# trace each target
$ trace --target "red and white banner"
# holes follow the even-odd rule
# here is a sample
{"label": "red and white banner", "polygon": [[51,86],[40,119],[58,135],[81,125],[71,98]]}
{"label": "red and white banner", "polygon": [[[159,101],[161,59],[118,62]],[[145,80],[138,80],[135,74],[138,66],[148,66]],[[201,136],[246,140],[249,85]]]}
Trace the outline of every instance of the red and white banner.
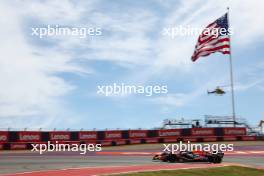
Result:
{"label": "red and white banner", "polygon": [[214,136],[214,128],[192,128],[191,131],[191,136]]}
{"label": "red and white banner", "polygon": [[84,132],[79,132],[79,140],[96,140],[97,138],[97,132],[95,131],[82,131]]}
{"label": "red and white banner", "polygon": [[187,141],[193,142],[197,142],[198,139],[194,137],[187,137],[182,140],[185,142],[189,142]]}
{"label": "red and white banner", "polygon": [[126,144],[126,140],[116,140],[115,143],[116,141],[116,145],[125,145]]}
{"label": "red and white banner", "polygon": [[141,139],[130,139],[130,144],[140,144],[141,143]]}
{"label": "red and white banner", "polygon": [[62,141],[58,140],[54,141],[56,140],[50,142],[53,144],[67,144],[69,142],[65,141],[61,140]]}
{"label": "red and white banner", "polygon": [[[34,144],[38,144],[48,145],[48,143],[46,142],[34,142]],[[36,148],[40,149],[40,147],[42,146],[38,145]],[[32,147],[32,146],[31,145],[31,147]]]}
{"label": "red and white banner", "polygon": [[22,150],[27,149],[27,145],[24,143],[14,143],[10,144],[10,149],[13,150]]}
{"label": "red and white banner", "polygon": [[166,143],[173,142],[177,142],[177,139],[175,138],[165,138],[164,141]]}
{"label": "red and white banner", "polygon": [[146,143],[158,143],[158,139],[156,138],[148,138],[147,140],[146,138]]}
{"label": "red and white banner", "polygon": [[121,131],[105,131],[105,139],[118,139],[122,138],[122,136]]}
{"label": "red and white banner", "polygon": [[70,132],[65,132],[60,131],[56,132],[49,132],[50,140],[53,141],[66,141],[70,140]]}
{"label": "red and white banner", "polygon": [[242,140],[245,141],[255,141],[256,140],[256,136],[242,136]]}
{"label": "red and white banner", "polygon": [[1,130],[0,135],[0,143],[3,142],[7,142],[8,140],[8,132],[2,132]]}
{"label": "red and white banner", "polygon": [[18,141],[21,142],[40,142],[41,140],[41,134],[40,132],[28,131],[22,131],[24,132],[19,132],[18,135]]}
{"label": "red and white banner", "polygon": [[246,135],[246,128],[239,128],[233,127],[235,128],[224,128],[224,135]]}
{"label": "red and white banner", "polygon": [[217,141],[217,137],[206,137],[202,139],[204,140],[202,141],[207,142],[213,142]]}
{"label": "red and white banner", "polygon": [[147,130],[130,130],[129,133],[129,138],[146,138],[147,136]]}
{"label": "red and white banner", "polygon": [[168,129],[164,130],[158,130],[158,136],[161,137],[176,136],[180,136],[181,134],[181,129]]}
{"label": "red and white banner", "polygon": [[222,139],[224,139],[224,141],[236,141],[237,140],[236,136],[226,136]]}
{"label": "red and white banner", "polygon": [[87,145],[92,144],[96,145],[98,143],[95,141],[85,141],[86,146]]}
{"label": "red and white banner", "polygon": [[67,144],[73,145],[77,145],[75,144],[80,145],[80,141],[69,141],[71,142],[67,142]]}
{"label": "red and white banner", "polygon": [[112,141],[108,140],[110,141],[101,141],[101,145],[104,146],[111,146],[112,145]]}

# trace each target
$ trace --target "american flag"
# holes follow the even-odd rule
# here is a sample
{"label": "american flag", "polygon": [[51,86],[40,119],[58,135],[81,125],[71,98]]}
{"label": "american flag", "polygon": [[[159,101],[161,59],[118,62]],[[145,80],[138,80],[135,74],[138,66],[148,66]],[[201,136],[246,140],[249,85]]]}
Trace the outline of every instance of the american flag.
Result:
{"label": "american flag", "polygon": [[210,24],[203,30],[198,39],[198,41],[195,47],[195,50],[191,58],[193,62],[197,60],[200,57],[204,57],[210,55],[211,53],[220,52],[224,54],[230,54],[230,42],[228,30],[229,26],[228,22],[227,13],[226,14],[219,18],[217,20]]}

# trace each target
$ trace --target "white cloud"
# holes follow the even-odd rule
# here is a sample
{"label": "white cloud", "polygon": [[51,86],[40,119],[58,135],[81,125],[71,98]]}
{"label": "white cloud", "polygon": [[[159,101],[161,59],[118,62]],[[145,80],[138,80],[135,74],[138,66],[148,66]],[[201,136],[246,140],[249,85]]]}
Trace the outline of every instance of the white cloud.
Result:
{"label": "white cloud", "polygon": [[239,91],[245,91],[249,89],[257,86],[261,86],[261,83],[263,83],[264,79],[259,79],[261,80],[252,81],[248,83],[238,83],[234,86],[234,90]]}
{"label": "white cloud", "polygon": [[[28,44],[21,29],[22,28],[20,14],[11,6],[2,3],[0,7],[1,16],[6,17],[0,19],[0,23],[1,27],[0,32],[0,36],[1,40],[0,45],[1,52],[0,63],[0,78],[1,82],[0,95],[0,117],[2,122],[0,127],[6,127],[9,125],[16,127],[29,126],[31,125],[36,126],[49,125],[53,122],[55,118],[62,118],[58,115],[62,113],[63,105],[60,98],[75,88],[75,87],[56,75],[55,74],[63,72],[82,72],[82,68],[77,65],[72,64],[71,59],[62,54],[50,50],[46,52],[42,49],[38,49]],[[40,55],[35,53],[42,53]]]}
{"label": "white cloud", "polygon": [[[46,1],[14,1],[0,4],[0,12],[2,17],[0,21],[1,28],[0,33],[1,40],[0,45],[1,52],[0,63],[0,78],[1,82],[0,95],[0,117],[10,117],[27,116],[31,117],[39,115],[48,117],[46,125],[54,122],[54,118],[62,114],[63,104],[62,97],[78,86],[70,84],[55,74],[63,72],[83,74],[95,72],[92,68],[85,69],[78,64],[77,56],[86,61],[97,60],[109,61],[132,70],[128,75],[124,75],[124,79],[140,82],[145,82],[159,74],[164,74],[169,69],[182,72],[187,72],[191,70],[194,74],[196,70],[190,60],[191,55],[198,36],[180,37],[173,39],[162,36],[162,27],[172,27],[180,25],[190,25],[203,28],[224,13],[227,5],[231,6],[231,24],[235,29],[235,34],[232,40],[233,46],[238,46],[242,48],[257,41],[262,42],[264,38],[263,7],[263,2],[255,0],[251,1],[203,1],[195,0],[187,1],[183,0],[178,3],[170,3],[162,1],[156,1],[162,3],[163,7],[169,10],[164,16],[158,16],[154,9],[134,8],[127,7],[126,14],[115,11],[108,12],[97,10],[95,5],[101,5],[96,1],[74,3],[70,1],[50,0]],[[104,35],[93,40],[63,37],[51,39],[55,44],[51,47],[34,46],[28,39],[23,30],[24,20],[28,18],[33,19],[40,23],[83,26],[88,25],[98,26],[103,29]],[[160,97],[154,101],[179,107],[191,102],[200,95],[205,86],[197,88],[188,94],[174,93],[164,97]],[[133,72],[134,66],[143,66],[141,72]],[[82,52],[73,52],[79,48]],[[37,120],[31,124],[36,125]]]}
{"label": "white cloud", "polygon": [[[18,1],[10,2],[11,5],[20,7],[19,10],[23,15],[25,15],[39,19],[40,19],[44,22],[53,24],[62,23],[71,23],[75,22],[81,18],[81,13],[85,11],[89,11],[89,7],[90,5],[91,7],[94,2],[95,1],[91,0],[83,4],[73,3],[72,1],[68,0],[55,0],[37,1],[33,1],[27,0],[22,2],[17,0]],[[86,5],[85,7],[82,5]]]}

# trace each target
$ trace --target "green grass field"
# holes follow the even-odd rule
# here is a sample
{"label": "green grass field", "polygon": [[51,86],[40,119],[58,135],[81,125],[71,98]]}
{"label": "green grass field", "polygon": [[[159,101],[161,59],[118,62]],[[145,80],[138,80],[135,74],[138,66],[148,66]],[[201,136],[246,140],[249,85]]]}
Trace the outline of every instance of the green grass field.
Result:
{"label": "green grass field", "polygon": [[184,170],[186,169],[178,170],[161,171],[149,172],[143,172],[127,174],[122,174],[118,176],[264,176],[264,170],[262,170],[251,168],[235,166],[228,166],[226,167],[221,167],[205,169],[192,169]]}

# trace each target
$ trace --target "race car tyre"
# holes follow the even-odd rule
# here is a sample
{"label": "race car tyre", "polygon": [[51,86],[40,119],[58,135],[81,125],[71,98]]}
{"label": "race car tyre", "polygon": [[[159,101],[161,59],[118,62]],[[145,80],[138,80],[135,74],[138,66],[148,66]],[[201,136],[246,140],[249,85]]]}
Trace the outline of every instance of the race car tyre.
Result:
{"label": "race car tyre", "polygon": [[184,161],[184,159],[180,158],[178,160],[179,163],[183,163]]}
{"label": "race car tyre", "polygon": [[215,158],[215,162],[213,163],[221,163],[222,162],[222,158],[218,156],[218,157]]}
{"label": "race car tyre", "polygon": [[152,160],[158,160],[158,155],[155,155]]}
{"label": "race car tyre", "polygon": [[168,157],[168,161],[172,163],[172,162],[176,162],[177,160],[177,156],[175,155],[171,155],[169,156]]}

